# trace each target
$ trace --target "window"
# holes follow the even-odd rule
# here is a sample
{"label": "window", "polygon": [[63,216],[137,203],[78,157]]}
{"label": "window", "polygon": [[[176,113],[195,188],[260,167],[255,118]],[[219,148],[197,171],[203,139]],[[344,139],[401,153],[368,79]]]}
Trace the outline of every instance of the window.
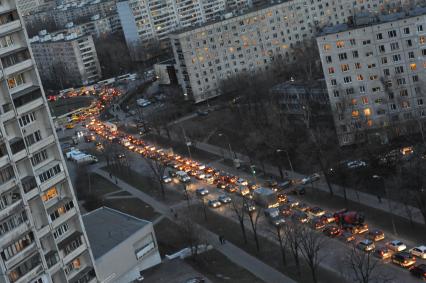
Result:
{"label": "window", "polygon": [[357,101],[354,97],[351,101],[351,105],[354,106],[356,106],[357,105]]}
{"label": "window", "polygon": [[10,180],[15,176],[14,173],[13,168],[11,166],[7,166],[0,169],[0,184],[2,184]]}
{"label": "window", "polygon": [[424,36],[420,36],[419,39],[420,44],[424,44],[426,41],[426,37]]}
{"label": "window", "polygon": [[378,33],[376,36],[377,39],[379,40],[383,39],[383,37],[382,33]]}
{"label": "window", "polygon": [[365,86],[360,86],[359,89],[360,94],[361,93],[365,93]]}
{"label": "window", "polygon": [[362,97],[361,99],[363,103],[364,104],[368,104],[369,100],[368,102],[368,97],[364,97],[366,96]]}
{"label": "window", "polygon": [[354,90],[351,86],[351,88],[347,88],[346,90],[346,94],[349,95],[354,94]]}
{"label": "window", "polygon": [[7,81],[9,89],[12,89],[25,83],[24,73],[20,73],[8,79]]}
{"label": "window", "polygon": [[371,114],[371,109],[370,108],[366,108],[365,110],[364,108],[364,115],[366,116],[370,116]]}
{"label": "window", "polygon": [[410,106],[409,102],[407,101],[402,101],[401,103],[401,107],[404,109],[411,107]]}
{"label": "window", "polygon": [[369,69],[374,68],[376,67],[376,64],[374,63],[370,64],[368,64],[368,68],[371,68]]}
{"label": "window", "polygon": [[383,69],[383,72],[385,76],[390,76],[390,70],[388,69]]}
{"label": "window", "polygon": [[25,137],[24,139],[27,146],[30,146],[35,143],[41,140],[42,138],[40,130],[38,130],[26,136]]}
{"label": "window", "polygon": [[32,155],[34,156],[31,158],[31,162],[33,166],[35,166],[39,164],[48,158],[47,150],[45,149],[42,150]]}
{"label": "window", "polygon": [[413,82],[418,82],[419,81],[419,77],[417,75],[413,75],[412,78]]}
{"label": "window", "polygon": [[400,54],[396,54],[392,56],[394,62],[400,61],[401,59],[401,55]]}
{"label": "window", "polygon": [[350,39],[350,43],[352,47],[353,46],[357,44],[356,43],[355,39]]}
{"label": "window", "polygon": [[329,51],[331,49],[331,45],[329,44],[324,44],[323,47],[324,52],[325,51]]}
{"label": "window", "polygon": [[398,66],[396,67],[395,68],[395,73],[398,74],[404,73],[404,71],[403,66]]}
{"label": "window", "polygon": [[20,126],[23,127],[35,121],[36,119],[35,112],[32,112],[22,116],[18,121]]}
{"label": "window", "polygon": [[409,51],[408,54],[409,59],[414,59],[415,57],[414,52],[413,51]]}
{"label": "window", "polygon": [[423,104],[423,99],[421,98],[417,100],[418,105],[423,105],[424,103]]}
{"label": "window", "polygon": [[355,51],[352,51],[352,54],[353,58],[358,58],[359,56],[359,54],[357,50],[353,50]]}
{"label": "window", "polygon": [[329,67],[328,69],[328,73],[330,74],[334,74],[335,72],[334,68],[333,67]]}
{"label": "window", "polygon": [[407,42],[406,43],[408,47],[411,47],[412,45],[412,40],[410,39],[405,41]]}
{"label": "window", "polygon": [[390,43],[391,50],[393,51],[394,50],[398,50],[399,49],[399,45],[398,42],[392,42],[394,43]]}
{"label": "window", "polygon": [[391,104],[390,106],[391,110],[396,110],[396,104]]}
{"label": "window", "polygon": [[14,41],[12,36],[10,35],[6,35],[8,36],[1,37],[0,40],[0,48],[5,48],[11,46],[15,45],[14,44]]}
{"label": "window", "polygon": [[333,90],[333,96],[335,97],[339,97],[339,91],[337,90]]}
{"label": "window", "polygon": [[51,187],[53,188],[48,189],[41,197],[44,202],[46,202],[58,196],[58,193],[56,187]]}
{"label": "window", "polygon": [[336,43],[336,47],[339,48],[344,48],[345,46],[345,45],[344,41],[337,41]]}
{"label": "window", "polygon": [[50,219],[52,222],[58,218],[62,215],[71,210],[74,206],[74,204],[72,200],[69,201],[63,205],[62,205],[56,209],[56,210],[49,214],[50,218]]}
{"label": "window", "polygon": [[379,87],[373,87],[372,90],[372,92],[378,92],[382,89]]}
{"label": "window", "polygon": [[362,67],[360,63],[356,62],[358,63],[355,63],[355,67],[356,69],[360,69]]}
{"label": "window", "polygon": [[1,253],[1,257],[6,261],[11,258],[30,245],[34,242],[34,237],[32,232],[29,233],[23,236],[5,248]]}
{"label": "window", "polygon": [[417,30],[420,31],[418,32],[423,31],[423,26],[422,25],[418,25],[417,28]]}
{"label": "window", "polygon": [[16,213],[2,222],[0,224],[0,235],[3,235],[9,232],[14,229],[27,220],[27,217],[25,211],[21,211],[20,213]]}
{"label": "window", "polygon": [[405,85],[406,83],[406,82],[405,78],[398,78],[397,81],[397,85]]}
{"label": "window", "polygon": [[363,45],[367,45],[371,43],[371,41],[369,40],[365,40],[364,42],[363,40]]}
{"label": "window", "polygon": [[382,57],[381,60],[382,64],[387,64],[388,62],[387,57]]}
{"label": "window", "polygon": [[378,78],[378,76],[376,75],[370,75],[369,79],[372,80],[377,80]]}
{"label": "window", "polygon": [[344,78],[344,83],[351,83],[352,81],[351,77],[349,76],[345,77]]}
{"label": "window", "polygon": [[53,233],[54,238],[57,239],[64,235],[69,229],[69,227],[67,223],[65,223],[63,224],[56,229]]}
{"label": "window", "polygon": [[408,96],[408,91],[405,89],[404,89],[400,91],[400,96],[403,97]]}
{"label": "window", "polygon": [[359,117],[359,111],[357,110],[353,110],[352,113],[352,117],[354,118]]}
{"label": "window", "polygon": [[410,64],[410,69],[414,71],[415,69],[416,71],[417,67],[415,63],[411,63],[413,64]]}
{"label": "window", "polygon": [[339,53],[338,56],[340,60],[346,60],[347,58],[347,54],[345,53]]}
{"label": "window", "polygon": [[342,64],[341,66],[341,70],[342,72],[346,72],[349,71],[349,65],[347,64]]}
{"label": "window", "polygon": [[357,80],[359,81],[363,81],[364,79],[362,75],[360,74],[358,75],[357,76]]}
{"label": "window", "polygon": [[42,183],[52,178],[58,174],[62,171],[60,165],[58,164],[53,167],[49,169],[38,175],[40,182]]}
{"label": "window", "polygon": [[326,63],[332,63],[332,57],[330,56],[326,56]]}
{"label": "window", "polygon": [[409,27],[405,27],[403,30],[404,35],[405,34],[409,34],[410,32]]}
{"label": "window", "polygon": [[335,79],[331,79],[333,80],[330,80],[330,84],[333,86],[336,86],[337,85],[337,81]]}
{"label": "window", "polygon": [[381,52],[385,52],[385,46],[383,45],[379,45],[379,51]]}
{"label": "window", "polygon": [[396,37],[397,33],[396,34],[396,30],[391,30],[393,31],[388,31],[388,37],[391,38]]}

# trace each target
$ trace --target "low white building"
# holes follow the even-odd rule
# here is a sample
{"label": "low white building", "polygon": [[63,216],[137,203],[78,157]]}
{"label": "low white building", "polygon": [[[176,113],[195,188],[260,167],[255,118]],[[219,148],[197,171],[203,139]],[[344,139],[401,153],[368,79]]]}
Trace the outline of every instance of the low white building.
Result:
{"label": "low white building", "polygon": [[142,271],[161,263],[161,258],[159,253],[154,230],[151,222],[139,219],[135,217],[107,207],[102,207],[83,215],[83,221],[86,228],[88,237],[95,261],[96,268],[100,282],[129,283],[141,277]]}

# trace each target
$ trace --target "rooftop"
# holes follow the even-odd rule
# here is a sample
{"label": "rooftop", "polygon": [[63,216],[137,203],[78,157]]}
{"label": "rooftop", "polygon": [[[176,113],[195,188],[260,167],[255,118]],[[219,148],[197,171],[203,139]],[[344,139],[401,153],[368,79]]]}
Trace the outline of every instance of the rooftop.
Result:
{"label": "rooftop", "polygon": [[69,33],[63,32],[65,33],[59,32],[55,32],[50,34],[45,30],[39,31],[39,35],[37,35],[29,39],[30,44],[34,43],[55,42],[71,41],[82,37],[89,36],[91,35],[78,34],[75,32]]}
{"label": "rooftop", "polygon": [[395,21],[405,19],[422,15],[426,15],[426,7],[417,7],[413,9],[405,12],[401,12],[383,15],[378,15],[365,12],[357,14],[353,21],[351,23],[339,24],[337,25],[324,27],[319,35],[320,36],[338,33],[368,26],[372,26]]}
{"label": "rooftop", "polygon": [[146,225],[150,223],[149,221],[142,220],[132,216],[107,207],[102,207],[83,215],[83,221],[92,250],[95,259],[99,258],[128,238]]}
{"label": "rooftop", "polygon": [[324,79],[320,79],[312,82],[302,81],[287,81],[276,85],[271,88],[271,91],[276,92],[283,91],[291,89],[303,89],[308,87],[311,88],[322,89],[326,89],[326,87]]}

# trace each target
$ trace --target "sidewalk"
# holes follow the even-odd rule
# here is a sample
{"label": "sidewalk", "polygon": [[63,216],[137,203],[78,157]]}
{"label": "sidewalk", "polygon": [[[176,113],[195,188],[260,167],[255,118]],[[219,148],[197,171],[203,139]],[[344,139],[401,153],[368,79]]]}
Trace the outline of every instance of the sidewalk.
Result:
{"label": "sidewalk", "polygon": [[[346,187],[346,195],[348,200],[355,202],[396,215],[409,220],[410,218],[407,208],[411,212],[412,221],[420,224],[425,224],[422,214],[418,208],[410,206],[406,207],[401,203],[383,198],[382,198],[380,203],[376,195],[374,195],[357,191]],[[217,146],[200,142],[196,142],[194,146],[199,149],[229,159],[233,159],[229,151]],[[320,181],[314,183],[315,188],[328,193],[329,189],[323,177]],[[266,173],[276,176],[279,176],[279,171],[277,167],[265,164],[265,169]],[[343,187],[333,184],[332,185],[333,193],[337,196],[344,198],[344,191]],[[288,175],[291,179],[301,179],[306,176],[293,171],[286,171]],[[249,158],[242,154],[234,152],[235,156],[240,160],[247,163],[249,162]],[[238,175],[246,174],[244,172],[238,171]]]}
{"label": "sidewalk", "polygon": [[[233,262],[250,272],[265,282],[270,283],[282,282],[283,283],[291,283],[295,282],[290,278],[279,272],[273,268],[247,253],[236,246],[228,242],[222,246],[218,241],[218,235],[200,226],[205,232],[209,239],[211,245]],[[118,180],[117,186],[128,192],[134,196],[142,200],[151,206],[156,210],[172,221],[176,221],[174,217],[171,213],[170,208],[166,205],[156,200],[152,197],[132,186],[120,179],[116,179]],[[109,173],[104,171],[99,168],[95,168],[93,172],[98,174],[107,179],[109,179]]]}

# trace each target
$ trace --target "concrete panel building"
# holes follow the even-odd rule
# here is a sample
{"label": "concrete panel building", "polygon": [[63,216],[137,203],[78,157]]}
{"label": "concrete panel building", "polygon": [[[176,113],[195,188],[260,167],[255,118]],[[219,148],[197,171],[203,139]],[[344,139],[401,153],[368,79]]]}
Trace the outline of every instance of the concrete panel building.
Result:
{"label": "concrete panel building", "polygon": [[392,14],[385,16],[360,18],[353,26],[342,25],[327,29],[317,39],[338,137],[341,145],[364,141],[368,138],[378,137],[384,143],[394,134],[402,134],[420,130],[418,122],[423,123],[426,113],[425,105],[426,101],[425,92],[426,72],[426,9],[419,8],[405,13]]}
{"label": "concrete panel building", "polygon": [[139,219],[132,216],[107,207],[101,207],[83,216],[84,225],[86,226],[88,237],[91,244],[99,278],[101,282],[127,283],[132,282],[142,276],[143,271],[162,262],[160,257],[153,227],[151,222]]}
{"label": "concrete panel building", "polygon": [[1,62],[0,83],[0,265],[0,281],[7,283],[51,283],[55,282],[90,283],[97,282],[94,262],[68,172],[64,161],[36,66],[22,21],[18,13],[15,0],[5,0],[0,2],[0,58]]}
{"label": "concrete panel building", "polygon": [[86,85],[94,83],[101,78],[101,70],[92,36],[88,35],[79,36],[75,34],[65,35],[61,33],[52,35],[43,32],[42,35],[34,37],[30,39],[31,45],[38,68],[42,79],[46,80],[57,77],[59,79],[67,80],[67,83],[73,85]]}
{"label": "concrete panel building", "polygon": [[290,48],[302,40],[315,38],[320,27],[345,23],[358,11],[368,11],[377,12],[388,9],[390,5],[398,5],[397,1],[390,4],[381,0],[363,1],[352,1],[348,0],[336,1],[293,0],[280,3],[270,4],[250,10],[243,14],[235,13],[229,18],[178,31],[170,36],[177,68],[179,81],[185,93],[192,97],[196,103],[220,95],[220,81],[242,72],[254,73],[260,70],[266,70],[276,57],[291,60]]}

